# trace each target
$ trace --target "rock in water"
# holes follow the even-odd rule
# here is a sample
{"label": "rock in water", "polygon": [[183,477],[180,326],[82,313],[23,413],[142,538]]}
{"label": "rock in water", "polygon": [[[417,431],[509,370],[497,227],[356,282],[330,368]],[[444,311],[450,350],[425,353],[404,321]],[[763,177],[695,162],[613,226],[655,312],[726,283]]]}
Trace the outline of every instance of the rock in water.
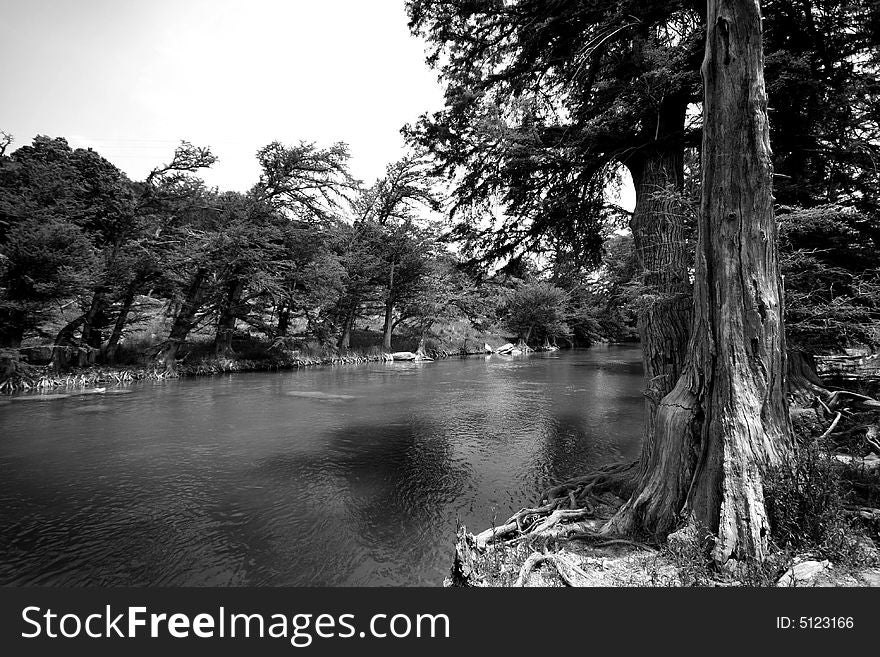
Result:
{"label": "rock in water", "polygon": [[391,354],[394,361],[415,361],[418,357],[416,353],[410,352],[395,352]]}

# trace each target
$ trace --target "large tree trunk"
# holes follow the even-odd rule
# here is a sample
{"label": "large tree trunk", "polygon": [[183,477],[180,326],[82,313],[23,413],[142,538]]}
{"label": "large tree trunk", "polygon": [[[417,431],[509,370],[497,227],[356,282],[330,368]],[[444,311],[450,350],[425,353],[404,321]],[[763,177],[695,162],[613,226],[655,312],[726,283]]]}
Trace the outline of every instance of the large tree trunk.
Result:
{"label": "large tree trunk", "polygon": [[242,280],[237,278],[228,283],[225,296],[220,310],[214,344],[215,354],[219,357],[228,357],[232,352],[232,342],[238,311],[238,307],[244,288]]}
{"label": "large tree trunk", "polygon": [[638,328],[642,349],[645,383],[645,424],[641,463],[643,472],[654,447],[655,418],[658,404],[673,388],[681,373],[685,358],[693,305],[693,294],[688,274],[689,254],[685,237],[686,214],[682,196],[683,174],[683,147],[680,136],[685,117],[685,102],[677,100],[665,103],[655,124],[663,131],[656,146],[630,166],[636,192],[636,204],[630,224],[633,235],[635,253],[643,288],[638,315]]}
{"label": "large tree trunk", "polygon": [[127,289],[123,298],[110,336],[103,355],[104,361],[109,364],[114,364],[118,348],[135,296],[135,285],[131,284]]}
{"label": "large tree trunk", "polygon": [[90,306],[84,317],[78,363],[79,367],[85,367],[94,363],[97,353],[99,353],[102,341],[101,331],[99,326],[103,317],[106,304],[106,291],[102,286],[94,291]]}
{"label": "large tree trunk", "polygon": [[202,289],[207,273],[206,269],[199,269],[195,274],[188,287],[183,301],[173,323],[169,336],[165,343],[156,356],[157,363],[168,370],[173,370],[175,366],[175,361],[180,345],[184,343],[195,322],[195,316],[201,304]]}
{"label": "large tree trunk", "polygon": [[793,446],[784,386],[785,350],[781,287],[776,252],[776,227],[773,214],[772,179],[761,41],[761,20],[758,0],[709,0],[707,44],[703,70],[705,89],[703,151],[703,183],[694,290],[695,308],[687,361],[675,388],[660,402],[656,417],[655,448],[631,498],[605,528],[611,531],[645,531],[663,535],[674,529],[683,516],[695,527],[713,532],[717,536],[712,557],[721,564],[729,559],[762,558],[767,554],[770,534],[763,494],[763,475],[768,467],[778,465]]}
{"label": "large tree trunk", "polygon": [[789,348],[787,355],[786,391],[791,401],[805,407],[813,404],[816,397],[824,399],[830,394],[817,374],[816,363],[813,355],[801,350]]}

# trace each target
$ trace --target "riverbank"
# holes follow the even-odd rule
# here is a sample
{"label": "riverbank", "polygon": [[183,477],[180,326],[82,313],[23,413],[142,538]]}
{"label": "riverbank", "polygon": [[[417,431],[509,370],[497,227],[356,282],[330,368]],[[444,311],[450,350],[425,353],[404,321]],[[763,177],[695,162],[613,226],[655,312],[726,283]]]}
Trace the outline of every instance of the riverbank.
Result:
{"label": "riverbank", "polygon": [[535,351],[557,350],[557,347],[543,348],[530,348],[508,343],[494,347],[485,342],[481,348],[469,348],[449,349],[433,347],[426,352],[401,351],[389,353],[374,347],[368,350],[355,349],[340,353],[332,351],[314,355],[302,355],[298,352],[261,353],[258,358],[242,358],[200,357],[193,362],[178,361],[173,369],[166,369],[157,365],[125,366],[95,366],[71,369],[66,372],[56,372],[50,364],[34,365],[21,361],[16,362],[12,373],[0,378],[0,394],[71,387],[93,387],[105,384],[119,384],[136,381],[217,375],[235,373],[284,371],[320,366],[339,365],[353,365],[376,362],[441,360],[447,358],[494,354],[513,356]]}
{"label": "riverbank", "polygon": [[[88,388],[108,384],[121,384],[135,381],[207,376],[236,373],[285,371],[319,366],[350,365],[379,362],[392,362],[396,360],[412,361],[417,360],[425,361],[499,353],[503,355],[519,355],[523,350],[489,351],[485,349],[469,351],[462,349],[457,351],[431,350],[429,354],[420,355],[410,352],[398,352],[394,354],[375,350],[371,352],[335,353],[322,356],[303,356],[293,355],[256,359],[232,358],[204,358],[192,363],[179,362],[172,371],[155,366],[119,366],[97,366],[73,369],[63,373],[54,372],[50,365],[35,366],[19,362],[14,373],[0,380],[0,393],[12,393],[26,391],[40,391],[70,387]],[[401,354],[405,357],[395,358],[395,354]]]}
{"label": "riverbank", "polygon": [[282,371],[321,366],[393,361],[391,354],[377,353],[373,354],[343,354],[319,357],[281,357],[257,360],[228,358],[205,359],[192,363],[178,363],[173,370],[162,369],[158,367],[120,367],[100,366],[85,368],[78,368],[66,373],[55,373],[50,366],[30,366],[23,363],[15,373],[0,382],[0,392],[10,393],[33,390],[45,390],[70,387],[93,387],[105,384],[121,384],[135,381],[219,375],[234,373]]}
{"label": "riverbank", "polygon": [[447,587],[759,587],[851,586],[880,588],[880,553],[876,544],[864,535],[855,539],[846,558],[834,560],[814,551],[794,552],[780,550],[763,564],[742,565],[737,570],[717,571],[706,558],[702,543],[684,530],[672,535],[662,544],[651,544],[610,537],[602,540],[600,533],[602,526],[625,501],[607,493],[596,510],[597,516],[563,526],[536,539],[522,538],[483,545],[465,528],[459,528],[451,572],[444,582]]}

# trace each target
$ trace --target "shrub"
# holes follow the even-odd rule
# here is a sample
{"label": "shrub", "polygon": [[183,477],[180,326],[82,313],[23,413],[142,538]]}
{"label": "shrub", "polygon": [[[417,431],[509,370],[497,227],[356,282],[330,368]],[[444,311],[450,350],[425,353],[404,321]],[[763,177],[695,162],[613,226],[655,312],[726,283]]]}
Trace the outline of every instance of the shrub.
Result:
{"label": "shrub", "polygon": [[771,539],[783,549],[801,552],[811,552],[839,563],[855,563],[863,559],[855,531],[847,519],[845,511],[846,501],[839,468],[828,454],[821,451],[817,445],[800,448],[796,457],[767,473],[765,480],[765,501],[771,526]]}

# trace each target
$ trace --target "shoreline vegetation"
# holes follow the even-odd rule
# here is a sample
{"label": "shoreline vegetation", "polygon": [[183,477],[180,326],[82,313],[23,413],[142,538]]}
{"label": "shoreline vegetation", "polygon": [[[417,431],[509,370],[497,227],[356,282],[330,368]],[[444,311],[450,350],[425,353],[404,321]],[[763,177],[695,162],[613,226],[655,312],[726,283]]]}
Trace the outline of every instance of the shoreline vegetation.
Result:
{"label": "shoreline vegetation", "polygon": [[69,388],[99,388],[103,384],[115,385],[147,380],[160,380],[239,373],[288,371],[311,367],[387,362],[430,362],[449,358],[488,355],[514,356],[532,352],[557,351],[558,347],[550,345],[533,348],[523,344],[499,343],[496,347],[484,342],[482,347],[462,347],[458,349],[433,348],[428,350],[386,352],[376,347],[368,349],[350,349],[341,353],[335,350],[307,350],[304,354],[297,350],[285,353],[263,353],[260,358],[212,357],[199,358],[191,362],[178,362],[173,369],[162,369],[154,365],[124,366],[94,366],[71,369],[65,372],[55,372],[51,364],[31,365],[19,362],[13,373],[0,378],[0,393],[8,395],[25,392],[39,392]]}

